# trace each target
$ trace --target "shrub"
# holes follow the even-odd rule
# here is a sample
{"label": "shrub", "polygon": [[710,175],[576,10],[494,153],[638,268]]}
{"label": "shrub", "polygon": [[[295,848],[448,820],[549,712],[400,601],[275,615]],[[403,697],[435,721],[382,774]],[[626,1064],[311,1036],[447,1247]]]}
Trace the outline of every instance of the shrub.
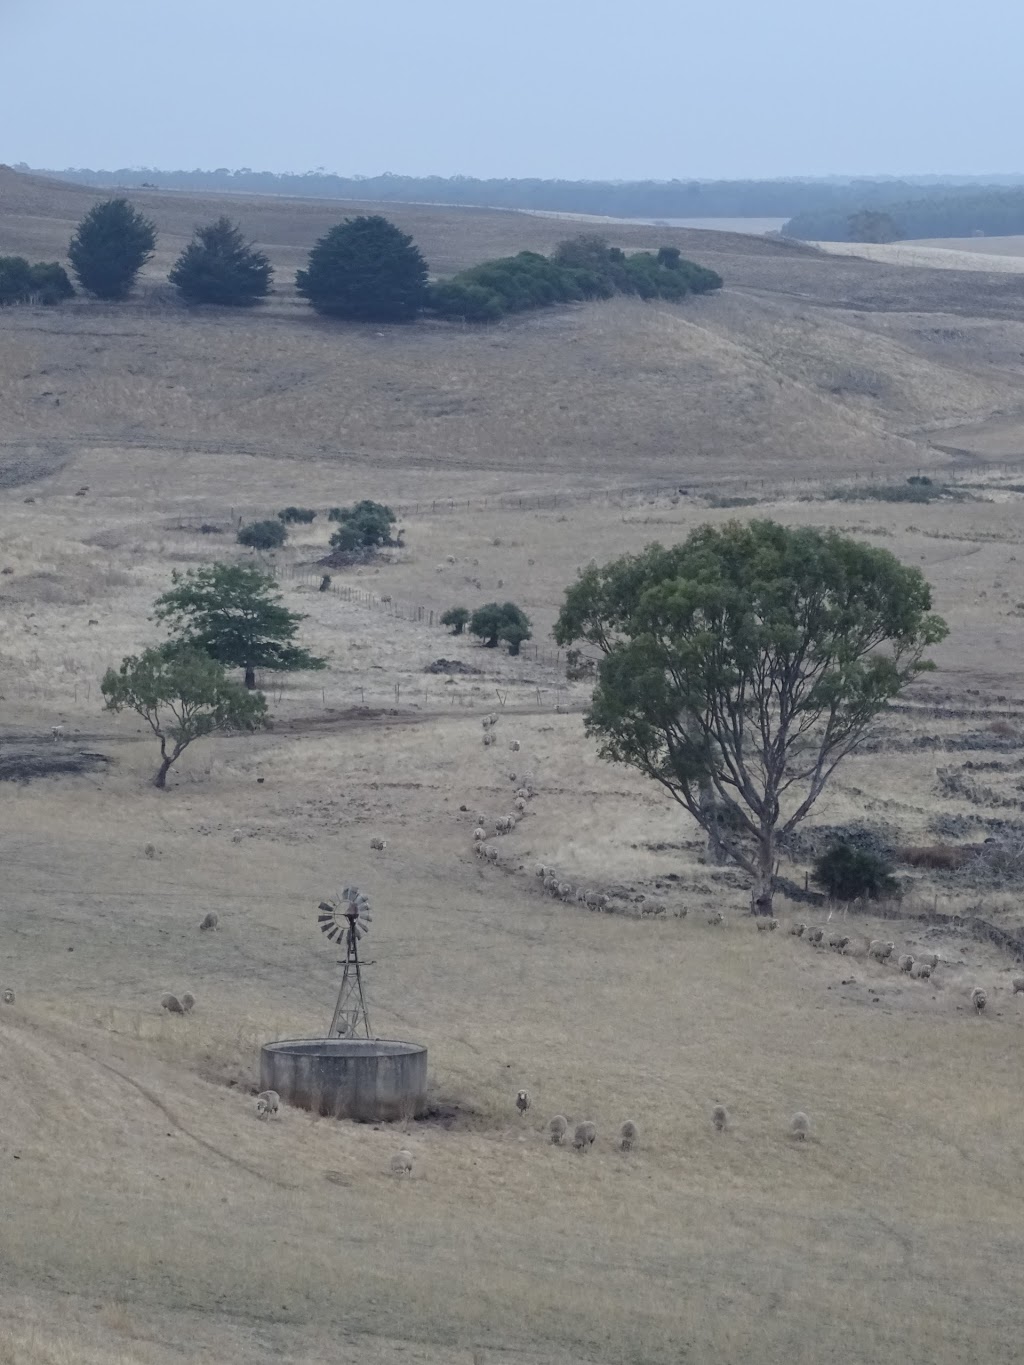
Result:
{"label": "shrub", "polygon": [[849,901],[862,898],[873,900],[898,894],[898,885],[886,860],[868,851],[840,843],[833,846],[816,860],[812,875],[814,882],[825,890],[832,900]]}
{"label": "shrub", "polygon": [[152,257],[156,240],[155,225],[147,219],[124,198],[116,198],[97,205],[84,217],[70,243],[69,254],[72,266],[83,288],[102,299],[122,299],[129,293],[142,266]]}
{"label": "shrub", "polygon": [[280,510],[277,514],[278,518],[285,524],[294,523],[311,524],[316,518],[316,509],[290,506]]}
{"label": "shrub", "polygon": [[478,637],[486,648],[495,648],[501,639],[508,644],[510,655],[518,654],[522,643],[531,638],[532,632],[528,617],[516,604],[509,602],[502,604],[491,602],[473,611],[469,624],[469,632]]}
{"label": "shrub", "polygon": [[183,251],[169,274],[169,280],[189,303],[251,306],[269,293],[272,271],[268,256],[245,241],[240,229],[223,215],[214,223],[196,228],[193,241]]}
{"label": "shrub", "polygon": [[287,536],[286,526],[280,521],[269,519],[252,523],[239,530],[237,534],[238,543],[247,547],[260,550],[269,550],[278,548],[285,543]]}
{"label": "shrub", "polygon": [[425,260],[410,236],[380,215],[351,218],[331,229],[311,250],[307,269],[296,272],[296,289],[323,315],[357,321],[400,322],[413,320],[427,299],[427,269]]}
{"label": "shrub", "polygon": [[25,258],[13,256],[0,257],[0,305],[5,305],[26,302],[29,296],[31,276],[29,263]]}
{"label": "shrub", "polygon": [[453,635],[462,635],[470,619],[470,612],[466,607],[456,606],[445,611],[440,618],[440,624],[451,627]]}
{"label": "shrub", "polygon": [[433,284],[427,293],[426,306],[439,317],[461,319],[467,322],[489,322],[498,320],[504,311],[500,297],[492,290],[477,284],[462,282],[457,278]]}
{"label": "shrub", "polygon": [[363,500],[351,507],[330,509],[329,520],[340,523],[339,529],[331,538],[331,546],[343,550],[354,550],[360,548],[374,548],[393,544],[390,527],[396,522],[396,516],[388,506],[369,500]]}
{"label": "shrub", "polygon": [[0,306],[7,304],[26,303],[34,301],[49,306],[74,295],[74,288],[65,270],[56,262],[31,264],[23,257],[0,257]]}

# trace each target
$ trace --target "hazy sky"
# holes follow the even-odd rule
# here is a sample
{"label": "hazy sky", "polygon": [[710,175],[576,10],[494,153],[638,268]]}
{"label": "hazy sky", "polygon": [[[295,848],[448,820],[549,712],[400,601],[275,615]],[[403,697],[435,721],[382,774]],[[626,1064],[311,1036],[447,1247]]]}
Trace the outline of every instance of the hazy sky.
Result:
{"label": "hazy sky", "polygon": [[763,177],[786,175],[1022,171],[1024,4],[1016,0],[702,0],[656,0],[614,4],[601,0],[288,0],[0,0],[0,160],[49,167],[252,168],[299,171],[320,166],[343,174],[391,172],[586,178]]}

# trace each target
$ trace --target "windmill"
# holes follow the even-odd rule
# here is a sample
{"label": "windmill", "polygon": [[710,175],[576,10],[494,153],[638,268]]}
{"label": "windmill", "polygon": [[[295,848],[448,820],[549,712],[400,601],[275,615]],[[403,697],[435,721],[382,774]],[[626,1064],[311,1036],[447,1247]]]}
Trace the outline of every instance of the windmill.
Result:
{"label": "windmill", "polygon": [[345,957],[338,962],[343,968],[342,980],[327,1037],[353,1038],[357,1036],[371,1037],[370,1028],[361,979],[361,967],[358,950],[359,941],[368,930],[371,919],[369,900],[356,886],[344,887],[337,902],[321,902],[318,908],[318,925],[329,940],[345,946]]}

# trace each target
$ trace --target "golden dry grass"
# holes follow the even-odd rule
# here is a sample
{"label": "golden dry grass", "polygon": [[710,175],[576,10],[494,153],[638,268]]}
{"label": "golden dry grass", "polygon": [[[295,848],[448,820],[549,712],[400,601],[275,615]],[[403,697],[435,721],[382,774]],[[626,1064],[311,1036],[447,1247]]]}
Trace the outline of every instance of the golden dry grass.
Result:
{"label": "golden dry grass", "polygon": [[[752,930],[740,878],[703,864],[696,828],[645,782],[599,762],[581,727],[586,692],[549,661],[498,657],[435,629],[280,580],[329,670],[272,684],[273,731],[191,748],[164,795],[149,788],[156,748],[134,719],[105,716],[96,695],[102,669],[155,636],[148,609],[173,569],[231,553],[230,517],[373,496],[408,504],[406,551],[349,581],[427,611],[507,595],[527,606],[544,648],[563,588],[583,562],[681,536],[701,521],[765,512],[794,524],[839,525],[923,567],[952,630],[935,674],[884,727],[884,748],[850,761],[814,814],[818,823],[887,825],[906,843],[931,843],[937,817],[1018,818],[1020,812],[945,792],[936,770],[972,760],[1006,763],[975,778],[1017,801],[1024,544],[1015,479],[977,471],[985,501],[918,506],[820,501],[821,479],[876,477],[880,450],[949,466],[955,457],[926,445],[920,429],[979,417],[1008,400],[1013,319],[974,318],[990,359],[963,361],[915,315],[816,308],[764,286],[682,310],[584,309],[485,334],[327,332],[288,314],[198,321],[149,308],[17,314],[1,335],[10,486],[1,505],[4,741],[42,740],[63,720],[68,744],[108,754],[108,771],[0,787],[5,846],[1,985],[17,995],[1,1012],[0,1360],[6,1365],[301,1361],[554,1362],[953,1362],[1019,1358],[1022,1167],[1018,1072],[1024,1001],[1010,994],[1011,959],[951,928],[849,914],[850,957]],[[315,928],[315,904],[346,880],[369,887],[376,907],[369,991],[375,1029],[427,1043],[439,1120],[379,1131],[289,1112],[258,1123],[251,1100],[260,1040],[324,1028],[337,971]],[[1019,928],[1016,896],[914,871],[908,910],[971,911]],[[581,886],[616,886],[660,900],[664,915],[605,916],[543,897],[532,867],[540,860]],[[693,496],[592,495],[604,485],[683,479],[762,496],[753,451],[776,472],[755,509],[721,510]],[[518,772],[534,774],[539,794],[492,868],[471,855],[474,812],[504,813]],[[882,934],[944,958],[931,984],[867,961],[863,938]],[[548,1145],[542,1129],[553,1112],[598,1123],[598,1147],[584,1158]],[[385,403],[420,382],[422,405],[460,391],[471,410],[399,420]],[[65,388],[59,409],[26,389],[26,355]],[[284,567],[312,560],[327,537],[322,518],[279,557]],[[485,670],[450,684],[422,668],[443,653]],[[160,994],[191,989],[198,1001],[190,1017],[164,1015]],[[617,1153],[612,1136],[626,1116],[641,1126],[637,1152]],[[812,1116],[813,1140],[794,1145],[786,1128],[796,1108]],[[413,1179],[392,1179],[388,1161],[400,1145],[414,1151]],[[690,408],[702,439],[685,450],[669,438]],[[498,498],[520,489],[564,497],[521,509]],[[782,916],[826,924],[828,911],[781,903]],[[501,710],[495,748],[481,746],[480,716]],[[841,367],[862,378],[859,394],[829,392]],[[991,1009],[975,1019],[966,992],[982,983]],[[708,1112],[727,1103],[732,1131],[714,1134]],[[535,1097],[524,1122],[513,1105],[522,1085]],[[222,917],[216,934],[196,928],[209,909]],[[579,426],[584,397],[602,420]],[[973,733],[979,748],[943,751]],[[307,374],[301,403],[288,376]]]}

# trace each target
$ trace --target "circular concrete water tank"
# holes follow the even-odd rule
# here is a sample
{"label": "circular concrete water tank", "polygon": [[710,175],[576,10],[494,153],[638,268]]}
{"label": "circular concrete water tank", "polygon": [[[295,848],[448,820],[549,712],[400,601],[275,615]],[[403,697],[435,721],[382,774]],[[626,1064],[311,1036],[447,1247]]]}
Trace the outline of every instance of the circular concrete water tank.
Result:
{"label": "circular concrete water tank", "polygon": [[261,1051],[260,1088],[277,1090],[283,1102],[328,1116],[367,1122],[418,1117],[426,1107],[427,1077],[427,1049],[419,1044],[390,1040],[349,1039],[287,1039],[264,1045]]}

